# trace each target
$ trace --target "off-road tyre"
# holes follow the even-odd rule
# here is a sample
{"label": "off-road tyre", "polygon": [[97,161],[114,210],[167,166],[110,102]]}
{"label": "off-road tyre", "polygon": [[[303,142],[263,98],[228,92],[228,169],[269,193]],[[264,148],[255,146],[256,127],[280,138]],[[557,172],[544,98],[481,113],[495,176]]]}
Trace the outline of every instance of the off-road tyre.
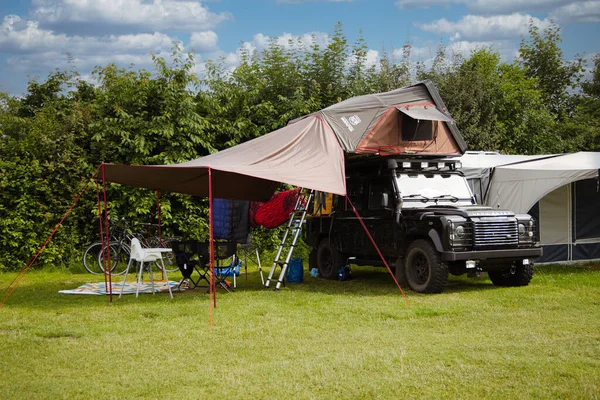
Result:
{"label": "off-road tyre", "polygon": [[339,268],[343,266],[344,262],[343,258],[341,254],[334,245],[332,245],[329,238],[323,238],[317,250],[316,262],[320,277],[327,279],[337,279]]}
{"label": "off-road tyre", "polygon": [[404,270],[407,282],[411,289],[417,292],[424,293],[441,293],[444,289],[446,285],[448,277],[448,265],[442,262],[439,254],[432,244],[428,240],[420,239],[411,243],[408,248],[404,260]]}
{"label": "off-road tyre", "polygon": [[517,263],[509,268],[488,271],[488,276],[494,285],[504,287],[508,287],[527,286],[530,282],[534,273],[534,264],[532,263],[525,265],[521,263]]}

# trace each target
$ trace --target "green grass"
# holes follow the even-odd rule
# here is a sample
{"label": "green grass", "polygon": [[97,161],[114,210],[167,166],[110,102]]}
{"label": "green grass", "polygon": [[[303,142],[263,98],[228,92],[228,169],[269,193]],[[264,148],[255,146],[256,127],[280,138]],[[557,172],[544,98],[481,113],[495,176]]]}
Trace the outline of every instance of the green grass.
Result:
{"label": "green grass", "polygon": [[[235,294],[218,293],[213,328],[209,327],[209,299],[202,289],[176,294],[173,301],[163,294],[124,297],[109,304],[108,297],[59,295],[57,291],[102,278],[59,271],[29,273],[0,312],[0,399],[25,398],[300,398],[381,398],[452,398],[544,398],[589,399],[600,398],[600,271],[592,267],[540,266],[530,286],[521,288],[496,288],[486,279],[451,278],[447,290],[441,295],[422,295],[407,291],[412,307],[407,306],[385,270],[353,267],[354,280],[345,282],[326,281],[305,276],[305,283],[288,286],[279,292],[262,290],[257,271],[253,266],[247,280],[242,274]],[[0,289],[4,290],[15,274],[0,274]]]}

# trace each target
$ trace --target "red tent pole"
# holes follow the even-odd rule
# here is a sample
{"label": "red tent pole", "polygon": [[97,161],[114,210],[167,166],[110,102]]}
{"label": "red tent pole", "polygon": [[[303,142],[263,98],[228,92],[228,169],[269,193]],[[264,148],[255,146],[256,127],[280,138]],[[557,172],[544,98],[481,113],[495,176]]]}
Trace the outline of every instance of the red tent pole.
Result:
{"label": "red tent pole", "polygon": [[[76,204],[80,201],[81,197],[88,187],[91,181],[89,178],[88,181],[71,205],[70,207],[58,223],[36,254],[31,260],[27,266],[23,268],[19,274],[14,278],[4,291],[3,293],[8,293],[0,303],[0,308],[2,308],[5,303],[12,294],[28,271],[38,258],[50,241],[51,239],[74,208]],[[99,167],[96,171],[92,176],[93,177],[98,171]]]}
{"label": "red tent pole", "polygon": [[[96,185],[97,203],[98,217],[99,221],[100,231],[101,247],[101,251],[105,248],[105,244],[104,239],[105,239],[104,234],[103,222],[101,208],[100,192],[99,189],[98,181],[96,179],[95,183]],[[107,283],[108,283],[106,273],[103,274],[104,277],[105,289],[108,290]]]}
{"label": "red tent pole", "polygon": [[398,282],[394,274],[391,270],[381,252],[359,214],[351,201],[347,194],[346,197],[347,200],[351,206],[353,211],[357,217],[362,226],[364,230],[367,234],[370,240],[388,271],[392,277],[395,283],[399,289],[407,304],[410,308],[411,303]]}
{"label": "red tent pole", "polygon": [[161,224],[161,213],[160,196],[159,191],[157,188],[155,192],[156,193],[157,203],[157,212],[158,226],[159,246],[160,247],[162,247],[162,243]]}
{"label": "red tent pole", "polygon": [[213,323],[213,307],[216,307],[216,282],[214,274],[214,247],[213,224],[213,198],[212,175],[212,170],[209,166],[208,171],[209,195],[209,240],[210,274],[211,278],[209,291],[211,295],[211,299],[209,301],[209,310],[210,326],[212,329]]}
{"label": "red tent pole", "polygon": [[105,225],[104,223],[106,241],[107,245],[106,249],[108,250],[108,257],[106,256],[106,252],[103,251],[104,262],[107,258],[108,262],[109,263],[105,263],[105,267],[104,271],[105,275],[108,274],[109,288],[109,302],[112,302],[112,273],[111,269],[110,246],[110,240],[108,222],[108,216],[107,195],[105,173],[105,165],[103,162],[101,165],[103,186],[104,198],[104,208],[105,216],[104,214],[105,221]]}

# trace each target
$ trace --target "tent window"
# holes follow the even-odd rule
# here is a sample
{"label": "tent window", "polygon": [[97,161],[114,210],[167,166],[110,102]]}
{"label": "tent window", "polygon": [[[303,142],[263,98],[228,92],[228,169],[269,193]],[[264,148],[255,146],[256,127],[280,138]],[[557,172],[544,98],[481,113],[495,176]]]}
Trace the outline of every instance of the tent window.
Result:
{"label": "tent window", "polygon": [[399,113],[401,118],[401,133],[402,141],[406,142],[409,141],[417,141],[432,140],[433,126],[433,121],[427,120],[417,120],[410,117],[406,115]]}
{"label": "tent window", "polygon": [[600,203],[600,193],[597,189],[598,184],[596,179],[587,179],[575,183],[575,240],[600,238],[600,215],[598,211]]}

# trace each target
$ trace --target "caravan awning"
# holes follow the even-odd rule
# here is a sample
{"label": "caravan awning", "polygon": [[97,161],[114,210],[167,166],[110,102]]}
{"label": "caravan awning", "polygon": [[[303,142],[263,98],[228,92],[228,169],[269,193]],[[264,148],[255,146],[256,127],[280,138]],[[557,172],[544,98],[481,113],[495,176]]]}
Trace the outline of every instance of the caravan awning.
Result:
{"label": "caravan awning", "polygon": [[598,177],[598,172],[600,168],[600,153],[586,152],[580,152],[527,162],[496,167],[488,196],[488,204],[498,204],[502,207],[510,209],[516,212],[526,212],[538,201],[547,194],[560,187],[575,181]]}

